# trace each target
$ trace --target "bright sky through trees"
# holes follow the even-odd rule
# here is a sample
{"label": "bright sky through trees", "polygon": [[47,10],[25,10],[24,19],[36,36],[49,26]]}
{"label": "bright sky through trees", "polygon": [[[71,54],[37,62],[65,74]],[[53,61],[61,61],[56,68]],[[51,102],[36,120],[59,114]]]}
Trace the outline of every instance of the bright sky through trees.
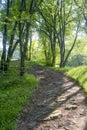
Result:
{"label": "bright sky through trees", "polygon": [[0,37],[0,50],[2,47],[2,39]]}

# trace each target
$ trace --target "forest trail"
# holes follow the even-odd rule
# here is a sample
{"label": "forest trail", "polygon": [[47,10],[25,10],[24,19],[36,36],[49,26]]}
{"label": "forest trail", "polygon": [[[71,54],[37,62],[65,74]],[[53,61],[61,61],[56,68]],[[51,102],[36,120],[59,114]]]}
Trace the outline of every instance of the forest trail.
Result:
{"label": "forest trail", "polygon": [[39,87],[35,90],[32,97],[30,103],[25,106],[20,114],[18,121],[18,128],[15,130],[87,130],[87,118],[86,120],[87,112],[87,99],[83,92],[79,86],[75,84],[75,82],[63,75],[65,74],[62,73],[47,69],[38,65],[32,65],[32,69],[28,72],[34,74],[40,81]]}

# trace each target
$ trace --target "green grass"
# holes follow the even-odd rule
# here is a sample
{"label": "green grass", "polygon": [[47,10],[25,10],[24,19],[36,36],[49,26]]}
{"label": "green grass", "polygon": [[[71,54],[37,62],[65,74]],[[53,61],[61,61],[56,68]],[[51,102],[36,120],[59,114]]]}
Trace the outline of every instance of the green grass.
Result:
{"label": "green grass", "polygon": [[81,66],[79,67],[73,68],[66,72],[65,74],[78,82],[81,87],[83,87],[85,93],[86,92],[87,94],[87,66]]}
{"label": "green grass", "polygon": [[[0,130],[14,130],[16,126],[16,121],[18,117],[19,112],[20,112],[23,107],[29,100],[29,99],[31,96],[34,88],[37,86],[38,82],[34,76],[27,73],[22,77],[19,76],[19,67],[17,62],[18,62],[17,60],[16,62],[12,62],[12,64],[11,65],[8,73],[4,75],[0,75]],[[28,63],[26,63],[27,69],[28,67]]]}
{"label": "green grass", "polygon": [[48,68],[54,70],[64,72],[65,75],[75,80],[83,89],[86,94],[87,92],[87,66],[81,66],[73,68],[71,67],[72,68],[68,67],[61,68],[57,67],[50,67]]}
{"label": "green grass", "polygon": [[68,67],[61,68],[57,67],[49,67],[49,68],[54,70],[57,71],[66,72],[70,70],[72,68]]}

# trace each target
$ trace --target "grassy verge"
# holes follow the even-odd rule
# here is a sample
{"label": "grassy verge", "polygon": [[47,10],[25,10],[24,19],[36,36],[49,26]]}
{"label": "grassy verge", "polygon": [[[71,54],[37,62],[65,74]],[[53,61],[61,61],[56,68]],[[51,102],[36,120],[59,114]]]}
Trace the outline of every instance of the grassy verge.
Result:
{"label": "grassy verge", "polygon": [[73,79],[83,88],[84,92],[86,92],[87,94],[87,66],[78,66],[80,67],[70,68],[67,67],[63,68],[53,67],[49,67],[49,68],[57,71],[61,71],[64,72],[65,75]]}
{"label": "grassy verge", "polygon": [[80,86],[82,86],[85,92],[87,93],[87,66],[81,66],[79,67],[78,67],[71,69],[65,73],[65,74],[78,82]]}
{"label": "grassy verge", "polygon": [[18,115],[22,108],[28,101],[32,94],[33,89],[37,86],[38,82],[34,76],[29,74],[25,73],[24,77],[21,78],[19,75],[19,70],[18,63],[16,62],[12,62],[11,67],[9,68],[11,68],[8,73],[4,75],[0,75],[0,130],[14,130],[14,129],[16,126],[16,120],[18,116]]}

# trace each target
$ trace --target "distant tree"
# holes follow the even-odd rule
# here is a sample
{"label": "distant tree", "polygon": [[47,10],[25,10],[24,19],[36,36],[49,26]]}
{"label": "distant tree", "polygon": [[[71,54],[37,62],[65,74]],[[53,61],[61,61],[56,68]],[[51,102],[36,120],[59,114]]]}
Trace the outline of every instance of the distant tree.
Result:
{"label": "distant tree", "polygon": [[[80,24],[79,21],[79,13],[75,12],[76,11],[77,11],[73,1],[66,1],[62,0],[58,1],[59,0],[52,0],[54,1],[50,1],[50,5],[47,1],[44,1],[42,5],[38,10],[39,13],[41,17],[38,22],[39,24],[39,29],[40,33],[43,32],[48,38],[50,42],[51,51],[50,55],[51,53],[52,65],[56,64],[55,63],[56,53],[56,45],[58,42],[58,46],[60,50],[60,67],[64,67],[67,61],[70,54],[73,49],[76,42],[77,36],[79,29]],[[66,50],[67,45],[65,44],[67,36],[68,38],[70,34],[71,33],[76,30],[76,32],[74,40],[71,46],[69,51],[67,53]],[[75,13],[75,15],[72,14]]]}
{"label": "distant tree", "polygon": [[[49,56],[50,60],[50,65],[54,66],[55,65],[56,55],[56,50],[55,52],[56,48],[56,29],[57,17],[57,13],[56,15],[57,11],[56,10],[57,8],[55,4],[56,1],[52,0],[50,0],[50,3],[47,2],[49,1],[44,1],[42,5],[42,7],[41,5],[39,9],[38,7],[38,12],[41,17],[40,18],[38,21],[39,25],[40,25],[39,28],[39,33],[43,33],[44,37],[46,34],[46,38],[47,36],[49,40],[48,44],[49,44],[50,51],[49,55],[51,56]],[[47,57],[45,54],[46,58],[47,60]]]}

